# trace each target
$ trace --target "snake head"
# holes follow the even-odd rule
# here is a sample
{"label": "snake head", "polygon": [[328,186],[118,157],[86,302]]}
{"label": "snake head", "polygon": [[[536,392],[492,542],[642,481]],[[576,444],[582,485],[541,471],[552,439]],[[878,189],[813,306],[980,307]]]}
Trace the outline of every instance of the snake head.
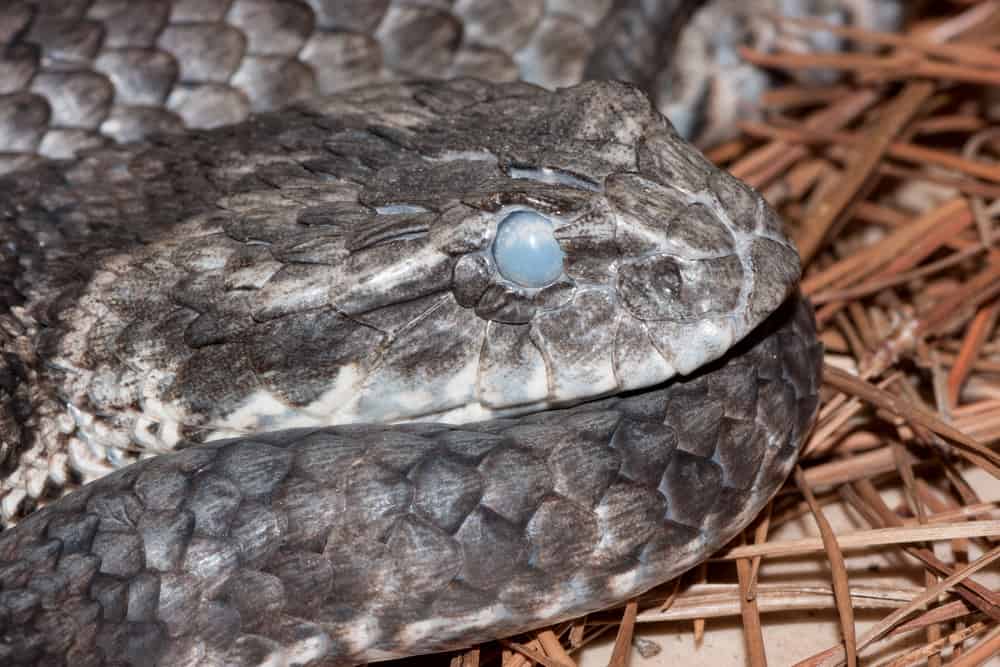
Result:
{"label": "snake head", "polygon": [[68,303],[47,331],[40,384],[52,398],[50,428],[65,434],[71,454],[103,470],[103,451],[128,452],[244,433],[342,423],[423,419],[467,421],[527,412],[655,385],[716,359],[780,305],[799,279],[799,261],[776,216],[757,193],[715,167],[676,133],[639,90],[626,84],[592,82],[552,92],[523,83],[501,84],[458,80],[370,87],[315,101],[309,108],[258,116],[243,125],[93,153],[54,180],[46,195],[72,214],[87,248],[49,249],[52,268],[72,257],[88,257],[67,271],[50,270],[34,284],[29,310],[45,320],[49,302]]}
{"label": "snake head", "polygon": [[561,130],[547,134],[547,145],[517,145],[509,139],[485,161],[508,177],[491,197],[480,197],[447,210],[449,223],[438,247],[457,258],[451,289],[457,303],[487,322],[478,369],[478,401],[492,408],[551,405],[655,385],[679,373],[688,374],[723,354],[778,307],[796,285],[800,271],[798,254],[782,232],[780,219],[757,192],[710,163],[649,106],[640,92],[621,83],[590,83],[557,92],[551,104],[566,115],[555,122],[543,112],[527,121],[508,119]]}
{"label": "snake head", "polygon": [[[345,258],[344,278],[317,295],[343,314],[386,334],[384,351],[351,378],[361,380],[351,399],[350,420],[427,417],[461,421],[547,408],[625,390],[641,389],[692,371],[722,355],[784,301],[799,279],[798,254],[782,233],[780,220],[756,192],[711,164],[662,117],[639,89],[623,83],[591,82],[553,92],[522,84],[492,85],[468,80],[410,88],[405,104],[385,89],[318,108],[326,115],[363,103],[370,114],[365,129],[344,129],[325,144],[341,157],[358,161],[369,170],[327,164],[317,165],[340,177],[348,173],[361,184],[356,203],[378,215],[350,233],[357,239]],[[290,301],[274,299],[279,309]]]}

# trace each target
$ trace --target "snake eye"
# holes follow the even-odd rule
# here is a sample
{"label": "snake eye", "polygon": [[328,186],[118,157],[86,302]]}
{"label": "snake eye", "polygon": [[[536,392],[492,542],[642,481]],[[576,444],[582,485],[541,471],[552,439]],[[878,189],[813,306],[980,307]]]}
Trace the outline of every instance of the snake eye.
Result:
{"label": "snake eye", "polygon": [[552,222],[537,212],[524,210],[511,213],[500,222],[493,244],[493,255],[500,273],[504,278],[524,287],[537,288],[548,286],[562,275],[564,254],[555,238]]}

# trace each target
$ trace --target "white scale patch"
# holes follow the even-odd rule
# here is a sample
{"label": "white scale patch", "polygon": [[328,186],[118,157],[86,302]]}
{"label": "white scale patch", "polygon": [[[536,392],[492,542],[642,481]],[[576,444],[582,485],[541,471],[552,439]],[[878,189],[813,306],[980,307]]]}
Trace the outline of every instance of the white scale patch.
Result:
{"label": "white scale patch", "polygon": [[[535,362],[512,367],[490,368],[488,376],[479,377],[480,400],[486,405],[476,405],[481,414],[494,413],[498,410],[503,411],[511,405],[537,404],[546,401],[549,391],[548,373],[544,361],[539,357]],[[525,365],[529,367],[525,375]]]}
{"label": "white scale patch", "polygon": [[379,618],[372,614],[353,618],[342,627],[342,631],[337,633],[338,638],[347,645],[347,654],[360,654],[364,652],[381,638],[383,633]]}
{"label": "white scale patch", "polygon": [[421,419],[449,410],[466,407],[478,403],[476,391],[479,363],[479,353],[468,354],[463,366],[445,379],[429,377],[422,382],[415,382],[414,378],[400,375],[392,369],[379,369],[370,374],[356,396],[341,412],[339,420],[343,422],[394,421]]}
{"label": "white scale patch", "polygon": [[6,520],[16,515],[22,503],[27,497],[27,490],[19,485],[15,485],[17,480],[10,479],[7,480],[11,487],[3,496],[3,498],[0,502],[0,510]]}
{"label": "white scale patch", "polygon": [[450,150],[446,150],[435,155],[427,156],[423,156],[424,160],[430,162],[474,161],[482,161],[495,163],[499,163],[498,157],[490,151],[484,150],[468,150],[462,151]]}
{"label": "white scale patch", "polygon": [[293,645],[287,648],[282,656],[288,665],[305,665],[322,658],[329,654],[333,648],[333,642],[330,636],[323,632],[318,631],[314,634],[300,639]]}
{"label": "white scale patch", "polygon": [[683,329],[682,341],[675,345],[672,350],[673,361],[677,371],[683,374],[690,374],[707,362],[719,357],[727,350],[733,341],[733,331],[731,327],[720,327],[715,323],[709,320],[701,320]]}
{"label": "white scale patch", "polygon": [[627,571],[608,578],[605,584],[608,590],[617,597],[625,598],[635,593],[637,588],[641,586],[638,567]]}
{"label": "white scale patch", "polygon": [[645,323],[627,313],[621,313],[619,321],[619,329],[616,333],[616,337],[625,334],[642,341],[641,354],[632,354],[631,343],[620,350],[617,343],[613,360],[615,375],[621,391],[625,391],[653,386],[674,376],[677,371],[654,345],[650,337]]}
{"label": "white scale patch", "polygon": [[593,182],[580,178],[568,173],[549,168],[540,168],[532,169],[515,167],[509,169],[510,178],[532,180],[549,184],[562,185],[596,192],[601,191],[601,187]]}
{"label": "white scale patch", "polygon": [[396,215],[407,214],[426,213],[430,210],[422,206],[407,204],[393,204],[391,205],[377,206],[375,209],[376,213],[383,215]]}
{"label": "white scale patch", "polygon": [[402,626],[396,635],[399,645],[412,645],[429,638],[436,638],[444,636],[456,636],[467,633],[472,629],[492,626],[500,624],[513,617],[511,610],[501,603],[494,603],[462,616],[442,618],[430,618]]}
{"label": "white scale patch", "polygon": [[267,390],[257,390],[224,420],[217,424],[207,439],[212,440],[243,435],[263,430],[271,431],[284,429],[331,425],[350,422],[350,411],[345,418],[345,406],[350,404],[365,376],[358,364],[351,364],[340,368],[332,386],[315,401],[303,407],[294,408]]}
{"label": "white scale patch", "polygon": [[[438,391],[402,389],[402,380],[393,381],[382,375],[377,383],[370,382],[357,363],[343,367],[338,374],[333,387],[311,404],[297,408],[290,406],[267,390],[257,390],[223,421],[219,422],[207,438],[213,440],[243,435],[264,429],[269,431],[296,428],[368,422],[401,422],[429,420],[459,424],[522,413],[544,407],[548,403],[537,403],[512,409],[494,409],[483,406],[475,397],[479,364],[478,355],[473,355],[465,366],[451,377]],[[386,419],[385,415],[395,415],[394,419]]]}
{"label": "white scale patch", "polygon": [[67,450],[70,464],[83,478],[84,483],[95,480],[113,471],[115,467],[110,464],[107,447],[98,451],[82,439],[74,437],[69,440]]}

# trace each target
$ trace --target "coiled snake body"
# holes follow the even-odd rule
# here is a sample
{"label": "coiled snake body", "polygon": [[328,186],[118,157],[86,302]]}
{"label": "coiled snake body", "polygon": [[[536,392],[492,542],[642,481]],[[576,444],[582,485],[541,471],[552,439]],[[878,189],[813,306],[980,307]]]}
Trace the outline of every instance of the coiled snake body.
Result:
{"label": "coiled snake body", "polygon": [[[158,135],[144,143],[90,149],[73,160],[43,162],[35,152],[75,151],[127,125],[125,117],[170,118],[198,85],[190,63],[179,56],[180,72],[165,107],[114,102],[102,122],[70,130],[49,117],[34,144],[6,150],[12,172],[0,179],[0,346],[0,441],[6,461],[3,507],[7,520],[45,504],[0,535],[0,660],[3,664],[142,665],[348,664],[463,646],[605,607],[645,591],[705,559],[751,520],[787,476],[817,404],[820,353],[810,309],[795,293],[799,261],[776,216],[755,192],[713,166],[675,132],[638,88],[624,83],[588,82],[554,92],[522,82],[493,83],[467,78],[367,85],[224,127]],[[431,3],[311,3],[318,35],[341,8],[380,6],[378,29],[399,37],[402,18],[449,13]],[[124,60],[158,62],[114,41],[128,3],[94,2],[82,10],[107,32],[96,70]],[[62,20],[29,1],[21,30],[7,35],[12,62],[29,62],[31,40]],[[223,3],[236,24],[290,16],[310,6],[256,1]],[[575,72],[600,72],[621,55],[622,33],[594,28],[606,47]],[[663,11],[651,24],[663,34],[677,34],[677,17],[699,3],[643,3]],[[588,20],[595,26],[627,25],[628,2]],[[49,78],[77,71],[51,58],[36,61]],[[243,83],[276,62],[264,53],[244,68]],[[160,45],[193,28],[193,19],[160,30]],[[35,71],[36,87],[13,93],[25,110],[46,79]],[[484,41],[451,65],[491,52]],[[534,33],[563,16],[536,16]],[[475,2],[457,2],[455,11],[474,15]],[[304,62],[321,50],[298,44]],[[165,3],[139,3],[154,17]],[[177,0],[174,17],[197,7]],[[542,38],[519,46],[544,53]],[[526,219],[533,234],[505,224]],[[376,78],[393,78],[384,62]]]}

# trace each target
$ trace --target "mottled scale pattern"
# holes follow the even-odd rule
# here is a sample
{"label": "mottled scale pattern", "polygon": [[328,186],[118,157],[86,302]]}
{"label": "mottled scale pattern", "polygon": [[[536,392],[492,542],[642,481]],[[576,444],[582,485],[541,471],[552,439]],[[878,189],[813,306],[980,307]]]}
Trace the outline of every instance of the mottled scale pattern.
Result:
{"label": "mottled scale pattern", "polygon": [[[0,4],[0,173],[0,253],[0,665],[200,665],[349,664],[463,646],[595,610],[646,590],[700,562],[748,523],[787,476],[816,409],[820,354],[810,309],[797,294],[798,256],[760,195],[710,164],[681,135],[714,141],[752,109],[769,76],[736,62],[737,48],[839,48],[830,34],[775,31],[769,8],[871,27],[891,27],[901,4],[861,0],[657,1],[566,0],[15,0]],[[518,285],[500,270],[491,244],[505,215],[528,210],[548,219],[564,258],[562,276],[540,289]]]}
{"label": "mottled scale pattern", "polygon": [[794,463],[796,451],[816,409],[821,356],[810,308],[795,296],[729,354],[699,372],[656,389],[523,417],[449,426],[436,423],[311,429],[221,441],[150,459],[106,477],[35,513],[0,537],[0,662],[6,665],[182,665],[345,664],[456,647],[585,613],[637,594],[685,570],[727,542],[775,493]]}
{"label": "mottled scale pattern", "polygon": [[[456,423],[526,413],[654,385],[719,357],[787,299],[799,277],[798,257],[777,216],[756,192],[716,168],[680,137],[638,88],[622,83],[588,82],[554,92],[522,82],[498,84],[458,78],[448,82],[378,85],[323,98],[294,110],[264,113],[236,126],[163,136],[152,142],[94,151],[78,161],[53,163],[0,178],[0,227],[8,242],[0,246],[0,290],[7,305],[4,367],[12,383],[0,385],[0,455],[18,466],[0,481],[2,516],[9,521],[70,486],[89,481],[138,458],[175,449],[179,443],[299,427],[431,419]],[[565,258],[561,277],[544,288],[524,288],[505,278],[495,263],[491,243],[506,214],[523,209],[548,217]]]}
{"label": "mottled scale pattern", "polygon": [[[63,158],[88,148],[191,127],[206,128],[239,122],[253,112],[273,110],[297,101],[360,86],[407,78],[475,76],[495,81],[527,80],[548,87],[570,85],[584,78],[616,78],[644,85],[685,133],[712,139],[732,129],[734,119],[749,112],[769,79],[764,72],[736,64],[736,46],[747,43],[763,49],[800,44],[836,49],[840,42],[829,35],[777,35],[766,10],[793,12],[871,28],[890,28],[898,23],[900,2],[862,0],[758,0],[752,4],[721,0],[624,0],[184,0],[6,0],[0,4],[0,172],[25,167],[42,157]],[[679,65],[672,60],[679,48]]]}

